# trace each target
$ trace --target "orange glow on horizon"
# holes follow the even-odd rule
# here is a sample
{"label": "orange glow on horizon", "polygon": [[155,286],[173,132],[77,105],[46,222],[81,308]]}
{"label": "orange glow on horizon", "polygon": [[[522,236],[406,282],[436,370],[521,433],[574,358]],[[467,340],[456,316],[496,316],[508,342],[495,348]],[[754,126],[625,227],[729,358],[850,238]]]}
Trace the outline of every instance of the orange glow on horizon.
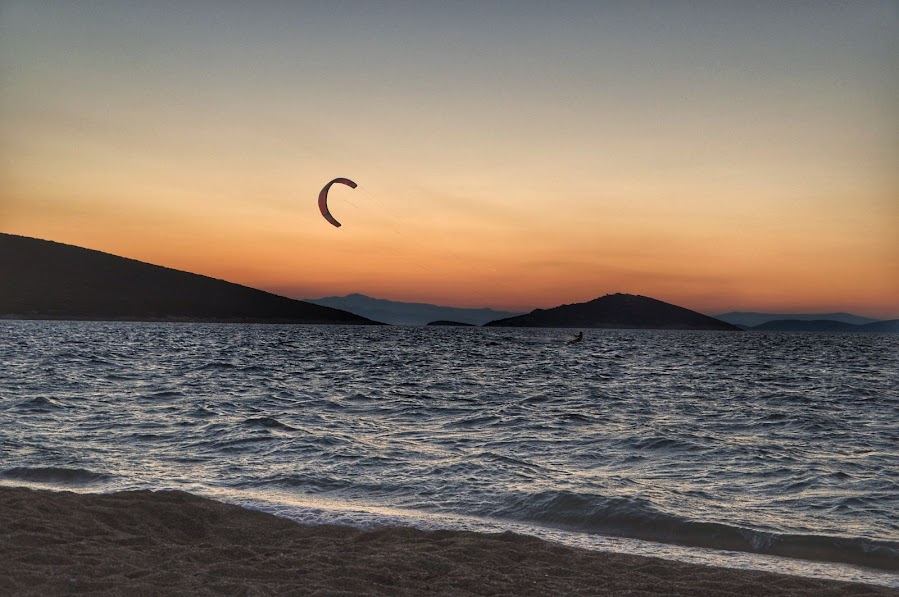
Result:
{"label": "orange glow on horizon", "polygon": [[[359,293],[393,300],[523,311],[589,300],[614,291],[641,294],[707,313],[731,311],[851,312],[881,318],[899,318],[899,159],[893,63],[898,16],[875,3],[797,8],[716,6],[704,10],[725,29],[704,26],[690,10],[658,6],[672,27],[659,28],[639,9],[587,5],[538,14],[522,7],[500,15],[485,5],[443,35],[462,35],[451,44],[433,44],[426,23],[395,13],[389,23],[349,22],[335,34],[339,13],[281,5],[252,13],[230,4],[217,15],[235,37],[195,26],[206,21],[189,2],[175,11],[22,2],[4,11],[5,35],[0,37],[0,231],[82,246],[302,298]],[[322,219],[315,200],[322,185],[338,176],[350,177],[360,188],[332,188],[330,210],[343,226],[337,230]],[[540,25],[542,44],[521,33]],[[395,37],[370,35],[378,26],[389,26]],[[528,27],[506,27],[512,16]]]}

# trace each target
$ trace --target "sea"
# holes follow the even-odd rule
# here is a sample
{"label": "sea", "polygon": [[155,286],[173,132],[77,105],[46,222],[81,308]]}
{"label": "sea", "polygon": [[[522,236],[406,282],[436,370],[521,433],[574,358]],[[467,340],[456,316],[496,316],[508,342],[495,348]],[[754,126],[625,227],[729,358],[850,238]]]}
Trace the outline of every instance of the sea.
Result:
{"label": "sea", "polygon": [[91,493],[144,489],[184,491],[313,524],[347,524],[367,528],[387,525],[520,533],[587,549],[899,587],[899,335],[625,330],[585,330],[584,341],[570,344],[574,329],[31,321],[0,320],[0,484]]}

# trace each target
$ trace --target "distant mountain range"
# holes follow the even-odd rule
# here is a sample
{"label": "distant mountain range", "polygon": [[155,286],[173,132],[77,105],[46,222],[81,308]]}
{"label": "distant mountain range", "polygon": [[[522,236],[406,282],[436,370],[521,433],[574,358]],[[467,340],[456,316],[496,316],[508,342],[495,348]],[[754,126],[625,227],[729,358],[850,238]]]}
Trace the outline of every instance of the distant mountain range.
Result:
{"label": "distant mountain range", "polygon": [[527,314],[489,322],[487,326],[524,327],[606,328],[627,329],[717,330],[740,331],[738,327],[688,309],[643,296],[618,293],[603,296],[588,302],[564,305],[550,309],[537,309]]}
{"label": "distant mountain range", "polygon": [[751,331],[806,332],[837,333],[899,333],[899,320],[879,320],[842,312],[838,313],[814,314],[779,314],[748,312],[731,312],[714,316],[718,319],[737,325],[742,328]]}
{"label": "distant mountain range", "polygon": [[735,330],[739,327],[753,331],[799,331],[899,333],[899,320],[880,321],[848,314],[785,315],[758,313],[727,313],[715,318],[647,297],[623,294],[606,295],[588,302],[537,310],[524,314],[488,309],[471,309],[384,300],[358,294],[301,301],[220,280],[56,242],[0,233],[0,318],[27,319],[57,319],[242,322],[340,324],[468,325],[597,328]]}
{"label": "distant mountain range", "polygon": [[[567,320],[568,315],[562,312],[556,320],[556,310],[565,307],[588,310],[597,306],[595,301],[578,304],[588,306],[566,305],[552,309],[538,309],[528,314],[506,313],[489,309],[466,309],[419,303],[408,303],[375,298],[359,294],[352,294],[342,297],[328,297],[320,299],[306,299],[307,301],[338,308],[382,322],[401,325],[482,325],[495,326],[514,325],[562,327],[613,327],[687,329],[706,329],[682,322],[675,324],[676,319],[660,317],[654,321],[646,318],[648,309],[628,320],[625,315],[629,306],[626,300],[612,308],[620,311],[612,318],[601,324],[602,317],[612,317],[609,313],[596,318],[597,314],[581,316],[574,320]],[[786,314],[731,312],[710,318],[718,321],[735,325],[742,329],[752,331],[810,332],[897,333],[897,320],[883,321],[846,313],[808,314]],[[551,323],[541,323],[543,316],[535,323],[534,317],[551,311]],[[637,297],[657,303],[668,304],[646,297]],[[635,295],[608,295],[622,297]],[[669,311],[668,316],[676,315]]]}
{"label": "distant mountain range", "polygon": [[811,332],[844,333],[899,333],[899,319],[895,320],[874,321],[866,324],[854,324],[831,320],[808,320],[788,319],[770,321],[747,329],[751,331]]}
{"label": "distant mountain range", "polygon": [[880,320],[858,316],[848,313],[802,314],[780,314],[749,312],[729,312],[712,316],[718,319],[736,325],[750,328],[774,321],[782,320],[799,321],[829,321],[860,325],[876,322]]}
{"label": "distant mountain range", "polygon": [[0,233],[0,317],[27,319],[65,319],[190,321],[343,324],[375,324],[375,322],[351,313],[284,297],[217,279],[150,264],[97,251],[49,241]]}
{"label": "distant mountain range", "polygon": [[341,297],[334,296],[315,299],[304,299],[308,302],[344,310],[380,322],[397,325],[424,325],[434,322],[453,322],[474,325],[481,325],[494,320],[518,315],[520,313],[500,311],[487,308],[465,308],[447,307],[424,303],[402,302],[374,298],[360,294],[352,294]]}

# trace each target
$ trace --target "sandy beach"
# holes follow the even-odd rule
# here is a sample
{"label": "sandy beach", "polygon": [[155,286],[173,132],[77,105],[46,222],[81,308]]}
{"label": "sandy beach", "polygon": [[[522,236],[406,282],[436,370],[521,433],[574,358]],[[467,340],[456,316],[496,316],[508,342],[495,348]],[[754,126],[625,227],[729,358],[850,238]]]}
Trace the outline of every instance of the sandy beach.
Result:
{"label": "sandy beach", "polygon": [[232,595],[789,595],[898,595],[899,590],[749,571],[715,568],[642,557],[580,550],[510,533],[492,535],[450,531],[427,532],[406,528],[388,528],[366,531],[344,526],[311,526],[180,492],[128,492],[100,495],[0,487],[0,595],[118,594],[165,595],[227,594]]}

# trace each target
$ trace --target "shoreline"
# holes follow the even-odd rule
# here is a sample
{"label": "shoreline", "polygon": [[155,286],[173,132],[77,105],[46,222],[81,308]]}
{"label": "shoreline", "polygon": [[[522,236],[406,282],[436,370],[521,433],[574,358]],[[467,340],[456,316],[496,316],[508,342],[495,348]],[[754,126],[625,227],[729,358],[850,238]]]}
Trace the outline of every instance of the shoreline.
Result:
{"label": "shoreline", "polygon": [[105,494],[87,494],[0,486],[0,593],[11,595],[53,595],[86,592],[108,593],[197,594],[248,592],[255,594],[434,595],[545,595],[549,594],[628,595],[899,595],[896,588],[684,563],[643,556],[589,551],[512,533],[486,534],[467,531],[423,531],[402,526],[366,530],[336,525],[306,525],[268,514],[177,491],[136,491]]}

